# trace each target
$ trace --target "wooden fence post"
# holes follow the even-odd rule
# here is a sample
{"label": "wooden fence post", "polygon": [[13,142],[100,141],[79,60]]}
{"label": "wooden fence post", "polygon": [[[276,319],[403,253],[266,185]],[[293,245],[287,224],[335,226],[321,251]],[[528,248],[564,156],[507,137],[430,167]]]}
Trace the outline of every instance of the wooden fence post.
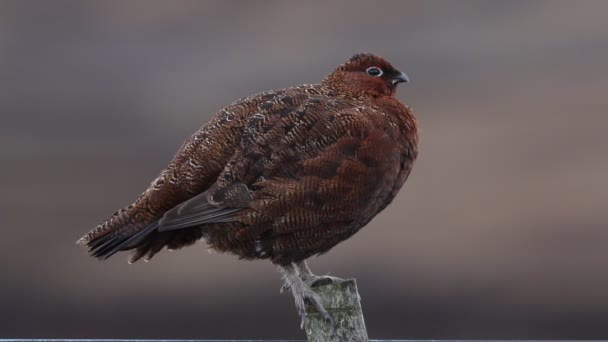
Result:
{"label": "wooden fence post", "polygon": [[309,342],[368,342],[368,338],[356,283],[355,279],[350,279],[325,285],[314,286],[313,289],[321,297],[323,305],[335,321],[335,333],[330,337],[329,325],[308,302],[306,309],[306,318],[305,329]]}

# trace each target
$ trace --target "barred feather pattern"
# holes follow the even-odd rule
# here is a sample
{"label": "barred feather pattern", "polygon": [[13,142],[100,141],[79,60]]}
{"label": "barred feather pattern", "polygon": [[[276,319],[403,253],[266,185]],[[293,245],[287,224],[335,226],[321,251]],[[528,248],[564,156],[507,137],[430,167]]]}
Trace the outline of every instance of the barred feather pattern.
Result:
{"label": "barred feather pattern", "polygon": [[[235,254],[243,259],[268,259],[277,264],[284,265],[324,253],[359,230],[392,201],[407,179],[417,155],[418,136],[416,120],[411,109],[395,99],[396,79],[403,80],[402,73],[393,68],[385,59],[369,54],[356,55],[332,72],[322,83],[266,92],[241,99],[219,111],[213,118],[183,144],[171,163],[134,203],[120,210],[79,240],[81,244],[88,246],[93,256],[104,259],[121,250],[136,249],[130,261],[151,257],[164,248],[175,249],[190,245],[202,238],[214,249]],[[382,77],[369,76],[365,71],[372,66],[383,70]]]}

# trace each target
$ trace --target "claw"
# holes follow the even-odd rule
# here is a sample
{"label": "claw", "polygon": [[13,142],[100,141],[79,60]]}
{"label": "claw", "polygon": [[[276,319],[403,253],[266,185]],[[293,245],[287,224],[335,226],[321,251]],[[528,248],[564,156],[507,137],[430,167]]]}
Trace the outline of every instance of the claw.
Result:
{"label": "claw", "polygon": [[335,320],[323,306],[319,295],[313,291],[311,287],[315,286],[319,286],[336,282],[342,281],[342,279],[328,276],[315,276],[303,263],[301,267],[305,272],[300,272],[300,269],[292,265],[281,266],[284,276],[285,282],[279,292],[290,290],[294,297],[297,311],[301,319],[300,329],[304,329],[306,322],[305,301],[308,301],[327,323],[329,327],[330,335],[334,336],[336,329],[336,324]]}

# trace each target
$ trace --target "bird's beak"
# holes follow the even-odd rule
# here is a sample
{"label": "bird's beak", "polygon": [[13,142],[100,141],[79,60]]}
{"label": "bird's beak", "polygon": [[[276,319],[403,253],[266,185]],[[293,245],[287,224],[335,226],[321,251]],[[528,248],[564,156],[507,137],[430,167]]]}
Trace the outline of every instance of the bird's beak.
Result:
{"label": "bird's beak", "polygon": [[401,72],[399,72],[396,76],[391,79],[391,85],[393,86],[397,84],[402,82],[407,83],[409,82],[409,78],[408,77],[405,73]]}

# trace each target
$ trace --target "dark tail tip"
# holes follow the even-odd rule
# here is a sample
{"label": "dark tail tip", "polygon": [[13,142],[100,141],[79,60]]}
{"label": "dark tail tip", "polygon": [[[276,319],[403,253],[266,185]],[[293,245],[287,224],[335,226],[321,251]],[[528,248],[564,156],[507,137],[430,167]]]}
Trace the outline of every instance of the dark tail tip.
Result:
{"label": "dark tail tip", "polygon": [[158,223],[154,222],[139,229],[122,229],[118,231],[110,232],[91,238],[90,234],[85,235],[85,236],[77,241],[77,243],[86,246],[92,256],[104,261],[119,251],[135,248],[140,243],[150,234],[158,228]]}

